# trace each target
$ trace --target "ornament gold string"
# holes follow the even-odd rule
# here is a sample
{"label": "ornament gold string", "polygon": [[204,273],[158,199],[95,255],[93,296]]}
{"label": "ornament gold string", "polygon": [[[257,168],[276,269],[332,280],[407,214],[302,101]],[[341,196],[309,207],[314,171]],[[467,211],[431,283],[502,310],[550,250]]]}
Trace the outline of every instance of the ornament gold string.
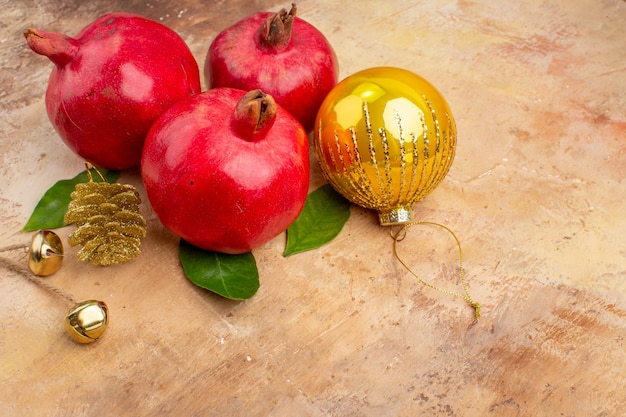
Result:
{"label": "ornament gold string", "polygon": [[[438,223],[425,221],[416,221],[404,225],[394,233],[393,227],[390,231],[391,236],[393,239],[393,252],[395,257],[406,270],[417,279],[420,283],[429,288],[448,295],[465,300],[475,310],[475,318],[477,321],[480,317],[480,304],[472,299],[467,288],[465,277],[465,272],[463,266],[463,258],[461,245],[459,240],[455,233],[449,228],[444,225]],[[409,228],[416,225],[429,225],[442,228],[448,232],[454,239],[458,248],[459,256],[459,272],[463,293],[454,292],[449,290],[438,287],[430,283],[425,281],[412,270],[400,257],[397,250],[397,243],[401,241],[406,237],[406,233]]]}

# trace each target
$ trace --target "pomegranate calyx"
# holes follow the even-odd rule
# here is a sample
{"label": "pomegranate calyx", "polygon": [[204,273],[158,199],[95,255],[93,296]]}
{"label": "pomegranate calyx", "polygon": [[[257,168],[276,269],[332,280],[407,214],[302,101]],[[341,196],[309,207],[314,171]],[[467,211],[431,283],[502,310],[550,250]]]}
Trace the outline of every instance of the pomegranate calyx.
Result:
{"label": "pomegranate calyx", "polygon": [[48,57],[52,62],[58,66],[63,66],[72,61],[79,48],[77,40],[58,32],[48,32],[32,28],[28,28],[24,33],[28,46],[36,53]]}
{"label": "pomegranate calyx", "polygon": [[261,45],[269,49],[279,52],[285,49],[288,45],[291,39],[293,21],[297,11],[296,3],[292,3],[289,13],[284,7],[278,12],[268,17],[265,21],[259,32]]}
{"label": "pomegranate calyx", "polygon": [[235,127],[245,139],[251,140],[254,139],[256,133],[260,133],[270,127],[273,123],[275,119],[277,108],[276,103],[272,96],[264,93],[261,90],[257,89],[248,92],[240,99],[235,108],[234,115],[234,119]]}

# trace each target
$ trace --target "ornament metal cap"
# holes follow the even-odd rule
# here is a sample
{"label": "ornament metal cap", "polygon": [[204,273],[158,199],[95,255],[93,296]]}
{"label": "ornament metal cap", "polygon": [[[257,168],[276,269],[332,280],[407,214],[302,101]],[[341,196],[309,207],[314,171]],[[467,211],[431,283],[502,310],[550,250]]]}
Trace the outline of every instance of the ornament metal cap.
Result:
{"label": "ornament metal cap", "polygon": [[64,251],[62,241],[56,233],[48,230],[39,230],[32,238],[30,246],[28,250],[28,266],[32,273],[37,276],[47,276],[56,272],[62,266]]}
{"label": "ornament metal cap", "polygon": [[102,336],[106,330],[108,325],[108,307],[104,302],[96,300],[88,300],[75,305],[68,313],[65,319],[65,327],[68,334],[77,342],[83,344],[93,342]]}
{"label": "ornament metal cap", "polygon": [[400,207],[391,210],[381,211],[378,212],[380,225],[383,226],[387,226],[400,225],[408,223],[412,221],[412,207]]}

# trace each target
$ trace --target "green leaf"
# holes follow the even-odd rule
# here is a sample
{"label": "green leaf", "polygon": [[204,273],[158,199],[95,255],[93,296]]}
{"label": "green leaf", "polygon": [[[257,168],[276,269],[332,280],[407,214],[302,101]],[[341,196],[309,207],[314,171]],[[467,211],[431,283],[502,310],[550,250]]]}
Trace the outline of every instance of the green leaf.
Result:
{"label": "green leaf", "polygon": [[188,279],[198,286],[230,299],[237,300],[249,299],[256,293],[259,287],[259,275],[255,259],[251,251],[240,255],[230,255],[201,249],[181,239],[179,246],[179,256],[184,272]]}
{"label": "green leaf", "polygon": [[283,255],[287,256],[309,250],[315,249],[333,240],[340,232],[350,216],[350,202],[334,190],[330,184],[326,184],[311,192],[308,196],[301,214],[287,230],[287,242]]}
{"label": "green leaf", "polygon": [[[55,229],[66,225],[63,219],[71,199],[70,195],[74,190],[76,184],[80,183],[89,182],[89,177],[86,170],[71,179],[59,180],[53,186],[46,191],[36,206],[22,231],[27,232],[42,229]],[[103,169],[98,169],[109,183],[115,182],[119,175],[119,171],[110,171]],[[92,173],[93,181],[98,182],[103,181],[95,171]]]}

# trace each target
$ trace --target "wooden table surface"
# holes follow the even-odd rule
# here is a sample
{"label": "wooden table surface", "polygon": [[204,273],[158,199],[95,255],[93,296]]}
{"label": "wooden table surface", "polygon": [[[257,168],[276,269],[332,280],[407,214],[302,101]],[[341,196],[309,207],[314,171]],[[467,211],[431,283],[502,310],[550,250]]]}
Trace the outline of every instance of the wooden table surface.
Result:
{"label": "wooden table surface", "polygon": [[[100,269],[74,260],[75,248],[68,248],[63,268],[45,281],[71,293],[78,299],[100,298],[110,307],[111,325],[101,341],[77,346],[62,330],[67,304],[9,270],[0,271],[0,416],[523,416],[622,416],[626,405],[626,237],[626,1],[610,0],[343,1],[301,0],[298,15],[323,31],[338,53],[341,79],[368,66],[389,65],[410,69],[431,81],[446,97],[455,115],[459,134],[456,159],[448,176],[432,194],[414,207],[417,219],[443,223],[456,232],[462,243],[470,293],[482,304],[482,318],[474,325],[471,309],[463,302],[423,287],[394,260],[388,230],[378,225],[376,213],[353,206],[350,220],[335,241],[317,250],[283,258],[284,233],[254,252],[260,270],[261,288],[252,299],[242,302],[228,301],[194,286],[184,276],[177,257],[177,238],[163,228],[147,203],[141,207],[149,227],[140,258],[123,265]],[[63,145],[46,118],[44,96],[51,63],[27,49],[22,33],[27,26],[73,34],[107,11],[133,11],[169,25],[188,43],[201,67],[209,44],[220,30],[257,10],[276,11],[290,4],[273,1],[123,0],[107,1],[0,1],[0,177],[0,240],[2,246],[27,242],[31,235],[19,232],[42,194],[58,179],[71,178],[83,169],[83,161]],[[400,250],[417,273],[441,286],[459,291],[456,250],[449,238],[434,229],[414,227]],[[122,173],[120,181],[136,185],[146,200],[137,169]],[[312,189],[324,183],[318,167],[313,165]],[[71,228],[57,230],[65,240]],[[5,254],[22,262],[22,253]]]}

